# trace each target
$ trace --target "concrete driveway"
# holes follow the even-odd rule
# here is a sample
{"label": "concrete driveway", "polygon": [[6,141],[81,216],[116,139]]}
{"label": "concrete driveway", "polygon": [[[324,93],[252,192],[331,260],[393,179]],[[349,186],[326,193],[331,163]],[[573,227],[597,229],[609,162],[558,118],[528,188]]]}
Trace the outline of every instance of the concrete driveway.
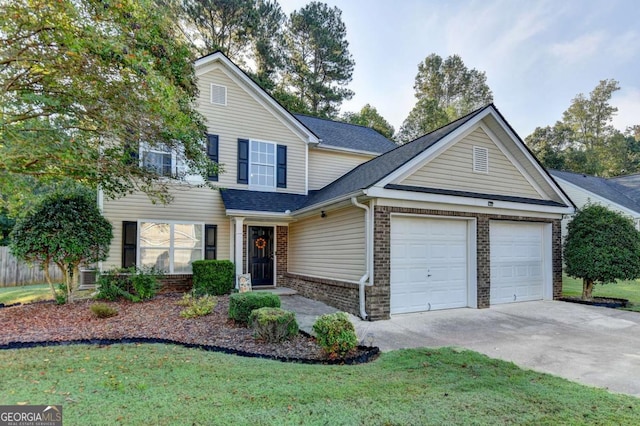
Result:
{"label": "concrete driveway", "polygon": [[485,354],[491,357],[513,362],[522,367],[549,373],[582,383],[640,397],[640,313],[629,312],[556,301],[539,301],[494,306],[488,309],[458,309],[411,314],[395,315],[390,320],[371,322],[354,320],[359,338],[365,343],[378,346],[384,351],[402,348],[423,347],[459,346]]}

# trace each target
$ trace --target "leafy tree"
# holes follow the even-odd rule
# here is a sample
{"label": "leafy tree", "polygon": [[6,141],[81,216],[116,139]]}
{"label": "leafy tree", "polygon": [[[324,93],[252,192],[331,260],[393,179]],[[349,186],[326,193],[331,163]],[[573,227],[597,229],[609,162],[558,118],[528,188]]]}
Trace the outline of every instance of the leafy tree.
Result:
{"label": "leafy tree", "polygon": [[9,216],[7,210],[3,208],[0,208],[0,246],[4,246],[8,245],[9,241],[9,235],[15,224],[15,220]]}
{"label": "leafy tree", "polygon": [[[302,111],[294,108],[292,112],[309,112],[314,115],[324,117],[335,117],[342,101],[353,97],[353,92],[345,87],[351,80],[354,66],[354,62],[348,49],[349,44],[346,38],[346,27],[341,17],[341,10],[336,7],[331,8],[325,3],[311,2],[299,10],[291,13],[287,30],[287,49],[288,55],[284,81],[285,93],[293,93],[305,107]],[[295,107],[294,103],[288,105]]]}
{"label": "leafy tree", "polygon": [[113,236],[111,223],[104,218],[98,209],[94,191],[76,186],[50,194],[31,212],[17,221],[10,236],[11,240],[10,248],[15,256],[28,262],[40,263],[55,298],[56,294],[48,272],[48,265],[53,261],[63,273],[68,298],[77,284],[79,276],[79,267],[83,264],[91,264],[106,259],[110,243]]}
{"label": "leafy tree", "polygon": [[96,188],[99,184],[108,196],[116,196],[137,190],[145,191],[154,198],[167,201],[170,182],[141,167],[132,158],[140,141],[177,150],[192,172],[209,175],[211,165],[202,148],[204,128],[201,117],[193,108],[197,88],[188,44],[182,41],[171,18],[149,0],[123,0],[113,3],[94,0],[16,0],[0,3],[0,13],[5,19],[0,19],[0,103],[2,110],[0,121],[0,193],[8,192],[15,177],[30,176],[40,182],[57,181],[70,178]]}
{"label": "leafy tree", "polygon": [[286,17],[277,1],[263,0],[258,0],[256,5],[259,18],[257,24],[254,29],[253,36],[252,58],[255,65],[255,72],[252,73],[253,77],[262,88],[268,91],[273,91],[277,83],[278,75],[284,68],[285,54],[284,50],[285,42],[285,35],[284,31],[285,27]]}
{"label": "leafy tree", "polygon": [[552,127],[538,128],[524,140],[546,167],[561,169],[607,177],[637,172],[640,168],[640,159],[638,141],[633,127],[627,129],[626,135],[613,127],[611,123],[617,109],[609,103],[614,92],[620,89],[617,80],[602,80],[589,95],[579,94],[573,99],[570,106],[563,114],[563,118]]}
{"label": "leafy tree", "polygon": [[347,112],[343,114],[342,121],[353,124],[369,127],[377,131],[388,139],[393,139],[395,130],[388,122],[387,120],[378,113],[377,109],[369,104],[367,104],[358,112]]}
{"label": "leafy tree", "polygon": [[592,292],[594,283],[615,283],[618,279],[628,280],[640,278],[640,233],[635,227],[632,220],[597,204],[589,204],[578,211],[568,226],[568,233],[564,245],[564,259],[566,266],[566,273],[571,277],[583,279],[582,300],[592,300]]}
{"label": "leafy tree", "polygon": [[444,59],[436,54],[430,54],[423,62],[419,64],[414,86],[417,103],[400,130],[401,140],[405,142],[420,136],[459,118],[493,101],[493,95],[487,84],[486,74],[475,69],[468,69],[459,55],[454,55]]}

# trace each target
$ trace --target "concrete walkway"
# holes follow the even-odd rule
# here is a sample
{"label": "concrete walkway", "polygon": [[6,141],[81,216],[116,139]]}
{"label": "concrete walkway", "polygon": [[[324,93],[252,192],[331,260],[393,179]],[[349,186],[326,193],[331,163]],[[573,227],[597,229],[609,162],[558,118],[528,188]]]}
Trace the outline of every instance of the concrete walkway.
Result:
{"label": "concrete walkway", "polygon": [[[359,339],[363,344],[377,346],[384,351],[403,348],[455,346],[467,348],[495,358],[513,362],[522,367],[552,374],[574,381],[640,397],[640,313],[554,301],[541,301],[499,305],[486,309],[460,309],[396,315],[389,320],[370,322],[352,317]],[[322,303],[299,296],[282,297],[283,308],[295,311],[302,329],[309,331],[318,315],[338,311]]]}

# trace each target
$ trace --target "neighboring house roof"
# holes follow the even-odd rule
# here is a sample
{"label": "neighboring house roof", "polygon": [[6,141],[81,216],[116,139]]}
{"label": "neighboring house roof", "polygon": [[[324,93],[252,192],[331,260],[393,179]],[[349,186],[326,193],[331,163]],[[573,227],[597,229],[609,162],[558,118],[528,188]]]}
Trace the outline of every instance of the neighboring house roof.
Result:
{"label": "neighboring house roof", "polygon": [[[586,174],[555,170],[549,170],[552,176],[563,180],[601,197],[609,200],[614,203],[626,208],[640,213],[640,176],[638,175],[633,175],[607,179]],[[633,195],[639,198],[637,199],[632,198]]]}
{"label": "neighboring house roof", "polygon": [[220,193],[222,197],[226,210],[238,210],[264,212],[272,212],[283,213],[288,210],[293,211],[303,204],[306,200],[308,196],[294,194],[271,192],[253,191],[233,189],[221,189]]}
{"label": "neighboring house roof", "polygon": [[336,148],[342,150],[354,151],[367,153],[380,154],[387,152],[399,146],[385,137],[373,129],[368,127],[298,114],[294,114],[295,117],[318,136],[321,140],[319,147]]}

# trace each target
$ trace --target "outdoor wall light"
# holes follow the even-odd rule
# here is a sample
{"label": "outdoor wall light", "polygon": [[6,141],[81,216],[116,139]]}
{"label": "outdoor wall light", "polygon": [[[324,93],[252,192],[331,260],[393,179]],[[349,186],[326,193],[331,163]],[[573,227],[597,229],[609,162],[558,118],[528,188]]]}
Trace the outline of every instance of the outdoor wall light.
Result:
{"label": "outdoor wall light", "polygon": [[491,207],[493,206],[493,201],[488,201],[488,206]]}
{"label": "outdoor wall light", "polygon": [[325,218],[327,215],[325,211],[323,211],[325,210],[321,211],[321,218]]}

